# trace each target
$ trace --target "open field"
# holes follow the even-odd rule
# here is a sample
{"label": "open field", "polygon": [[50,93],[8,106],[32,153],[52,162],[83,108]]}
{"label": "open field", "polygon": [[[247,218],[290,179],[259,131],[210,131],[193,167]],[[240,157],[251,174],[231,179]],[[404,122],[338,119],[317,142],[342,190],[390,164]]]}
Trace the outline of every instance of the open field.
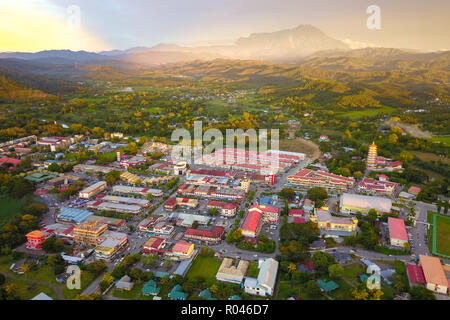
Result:
{"label": "open field", "polygon": [[450,165],[450,158],[440,157],[438,155],[431,153],[416,151],[410,151],[413,155],[422,161],[442,161],[440,162],[446,163]]}
{"label": "open field", "polygon": [[336,113],[337,117],[344,118],[348,118],[352,120],[358,120],[365,117],[372,117],[387,114],[387,115],[392,113],[397,109],[390,107],[386,106],[382,106],[384,107],[369,109],[352,111],[342,112],[338,112]]}
{"label": "open field", "polygon": [[25,300],[29,300],[33,298],[37,295],[42,292],[53,298],[53,299],[57,299],[56,293],[51,287],[40,284],[29,282],[29,281],[6,278],[6,283],[2,286],[4,287],[11,284],[15,284],[17,286],[17,290],[16,294],[20,299]]}
{"label": "open field", "polygon": [[430,138],[431,141],[439,143],[442,143],[448,146],[450,146],[450,136],[434,136]]}
{"label": "open field", "polygon": [[5,222],[10,220],[13,217],[19,213],[21,208],[21,202],[16,199],[12,198],[8,196],[0,196],[0,209],[1,207],[0,216],[0,225]]}
{"label": "open field", "polygon": [[283,151],[286,151],[304,153],[308,155],[308,156],[312,155],[313,156],[318,156],[320,153],[318,146],[314,143],[305,139],[297,138],[292,140],[284,139],[280,140],[279,145],[279,149]]}
{"label": "open field", "polygon": [[213,257],[205,257],[198,255],[186,275],[186,278],[189,280],[195,279],[200,277],[206,280],[210,280],[214,281],[217,272],[222,262]]}
{"label": "open field", "polygon": [[436,214],[434,218],[436,231],[436,252],[443,255],[450,256],[450,217]]}
{"label": "open field", "polygon": [[143,286],[140,284],[135,283],[134,287],[129,291],[124,290],[124,291],[119,290],[115,289],[113,293],[113,296],[120,298],[129,299],[136,299],[137,297],[141,292]]}

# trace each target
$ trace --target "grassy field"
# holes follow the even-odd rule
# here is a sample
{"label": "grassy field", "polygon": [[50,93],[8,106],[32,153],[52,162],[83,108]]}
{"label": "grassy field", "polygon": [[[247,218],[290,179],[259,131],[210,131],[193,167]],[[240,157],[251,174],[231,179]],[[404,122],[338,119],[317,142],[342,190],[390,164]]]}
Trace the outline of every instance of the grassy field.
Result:
{"label": "grassy field", "polygon": [[354,111],[342,112],[337,112],[336,115],[343,118],[348,118],[352,120],[360,120],[361,118],[368,117],[372,117],[384,114],[390,114],[394,112],[395,108],[390,107],[386,106],[383,106],[383,107],[371,109],[367,109]]}
{"label": "grassy field", "polygon": [[279,145],[279,149],[284,151],[297,152],[304,153],[308,155],[316,154],[320,152],[318,146],[312,142],[302,139],[299,138],[291,140],[285,139],[280,140]]}
{"label": "grassy field", "polygon": [[438,215],[436,217],[436,247],[437,253],[443,254],[449,256],[450,256],[450,217],[446,216]]}
{"label": "grassy field", "polygon": [[2,286],[4,287],[8,285],[13,284],[17,285],[17,290],[16,294],[20,299],[25,300],[29,300],[37,295],[42,292],[46,294],[56,300],[57,296],[55,292],[51,287],[40,284],[38,284],[23,280],[19,280],[7,278],[5,284]]}
{"label": "grassy field", "polygon": [[434,136],[430,138],[433,142],[439,142],[444,144],[448,146],[450,145],[450,136]]}
{"label": "grassy field", "polygon": [[205,257],[198,255],[185,277],[190,280],[195,279],[199,277],[203,278],[206,280],[210,280],[214,281],[217,272],[222,262],[213,257]]}
{"label": "grassy field", "polygon": [[258,263],[256,262],[250,262],[250,264],[246,274],[246,277],[250,277],[257,278],[258,276],[259,271],[258,267]]}
{"label": "grassy field", "polygon": [[416,151],[409,151],[420,160],[423,161],[440,161],[444,163],[450,164],[450,159],[448,158],[439,157],[438,155],[431,153]]}
{"label": "grassy field", "polygon": [[0,216],[0,225],[5,222],[10,220],[13,217],[19,213],[21,208],[21,204],[18,200],[8,196],[0,196],[0,209],[1,207]]}

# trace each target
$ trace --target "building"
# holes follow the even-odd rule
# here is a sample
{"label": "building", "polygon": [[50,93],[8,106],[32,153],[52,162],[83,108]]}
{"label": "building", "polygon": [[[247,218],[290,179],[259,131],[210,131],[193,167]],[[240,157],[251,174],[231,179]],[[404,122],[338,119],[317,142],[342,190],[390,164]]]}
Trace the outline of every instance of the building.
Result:
{"label": "building", "polygon": [[278,268],[279,262],[271,258],[267,258],[265,259],[259,259],[259,271],[257,279],[246,277],[244,284],[244,289],[246,293],[263,296],[267,296],[272,295],[275,287]]}
{"label": "building", "polygon": [[82,164],[78,164],[73,167],[73,171],[76,172],[85,172],[83,173],[89,172],[94,173],[99,172],[103,172],[101,173],[106,174],[114,170],[116,170],[115,169],[111,167],[94,165]]}
{"label": "building", "polygon": [[156,282],[153,280],[149,280],[144,286],[142,289],[142,294],[145,296],[153,295],[154,296],[158,295],[160,291],[160,288],[158,288]]}
{"label": "building", "polygon": [[134,284],[131,280],[131,279],[128,275],[124,275],[116,284],[116,289],[118,290],[125,291],[129,291],[133,289]]}
{"label": "building", "polygon": [[120,175],[120,179],[130,184],[132,184],[134,185],[141,182],[141,181],[140,177],[130,172],[126,171]]}
{"label": "building", "polygon": [[113,186],[112,190],[114,193],[131,194],[136,194],[141,195],[146,197],[150,194],[154,196],[155,197],[159,197],[163,195],[163,191],[159,189],[144,188],[120,185],[115,185],[117,186]]}
{"label": "building", "polygon": [[24,179],[33,183],[39,183],[58,177],[58,175],[53,173],[47,172],[35,172],[25,177]]}
{"label": "building", "polygon": [[403,248],[404,248],[405,243],[408,243],[408,237],[407,233],[403,219],[394,218],[392,217],[388,217],[388,226],[389,230],[390,244],[393,246],[397,246]]}
{"label": "building", "polygon": [[92,222],[86,222],[78,224],[73,230],[74,234],[74,241],[77,243],[96,245],[100,244],[103,240],[102,236],[107,229],[107,225],[100,223],[97,220]]}
{"label": "building", "polygon": [[100,195],[95,198],[100,201],[104,201],[114,203],[124,204],[131,205],[136,205],[140,206],[144,208],[149,207],[151,203],[150,200],[131,197],[114,196],[106,195]]}
{"label": "building", "polygon": [[330,236],[336,237],[341,236],[345,236],[356,235],[358,220],[354,218],[335,217],[330,214],[328,210],[316,209],[315,214],[310,217],[310,220],[315,223],[317,223],[322,235],[324,234]]}
{"label": "building", "polygon": [[36,146],[40,147],[44,147],[50,149],[51,152],[55,152],[59,150],[67,149],[71,144],[75,142],[75,139],[71,137],[44,137],[36,142]]}
{"label": "building", "polygon": [[248,213],[243,223],[241,228],[242,230],[242,235],[245,237],[249,237],[254,238],[260,233],[263,223],[262,217],[262,213],[258,210],[254,210],[254,211]]}
{"label": "building", "polygon": [[248,209],[249,213],[256,211],[261,213],[263,222],[276,223],[278,222],[280,209],[278,207],[263,205],[253,205]]}
{"label": "building", "polygon": [[143,244],[143,253],[147,254],[151,254],[156,253],[156,254],[165,253],[165,250],[163,250],[166,244],[166,240],[165,238],[152,236]]}
{"label": "building", "polygon": [[368,170],[369,170],[373,169],[377,167],[377,147],[373,141],[372,143],[369,147],[368,156],[367,155],[366,166]]}
{"label": "building", "polygon": [[238,205],[232,203],[220,201],[210,201],[207,205],[208,210],[209,209],[218,209],[221,215],[225,217],[232,217],[236,215],[236,210],[237,212]]}
{"label": "building", "polygon": [[425,275],[424,274],[423,269],[420,265],[406,264],[407,273],[409,281],[412,283],[418,283],[424,285],[426,285]]}
{"label": "building", "polygon": [[105,234],[105,238],[100,244],[96,246],[94,251],[95,257],[98,260],[111,261],[117,257],[117,256],[122,250],[126,245],[128,241],[127,234],[118,232],[106,231]]}
{"label": "building", "polygon": [[353,178],[346,177],[334,174],[329,173],[324,171],[316,171],[309,169],[302,169],[295,174],[287,178],[288,185],[296,185],[305,187],[310,188],[317,187],[321,187],[327,189],[331,189],[346,190],[354,185],[355,181]]}
{"label": "building", "polygon": [[426,288],[432,291],[437,293],[446,294],[448,290],[449,283],[439,258],[430,256],[423,255],[419,255],[419,262],[423,270],[426,282]]}
{"label": "building", "polygon": [[229,282],[239,284],[242,282],[245,275],[249,266],[249,262],[245,260],[241,260],[240,259],[238,263],[234,263],[233,259],[228,258],[224,258],[218,271],[215,278],[219,281]]}
{"label": "building", "polygon": [[108,229],[118,231],[122,229],[125,229],[126,225],[126,220],[117,218],[102,216],[90,215],[92,216],[88,216],[85,220],[85,222],[90,222],[97,221],[100,223],[106,224],[108,225]]}
{"label": "building", "polygon": [[107,188],[107,184],[106,181],[100,181],[84,189],[79,192],[79,196],[80,198],[89,199],[94,196],[98,194]]}
{"label": "building", "polygon": [[94,200],[95,201],[90,201],[86,203],[86,207],[92,209],[94,209],[100,211],[114,211],[120,213],[135,214],[139,214],[144,209],[141,206],[132,204],[127,204],[111,202],[105,202]]}
{"label": "building", "polygon": [[185,174],[187,170],[187,163],[185,161],[181,161],[177,163],[174,165],[173,172],[174,176],[180,176]]}
{"label": "building", "polygon": [[207,225],[211,219],[210,217],[202,215],[191,214],[187,213],[175,213],[170,216],[177,219],[176,224],[185,227],[192,227],[193,223],[196,222],[199,224],[203,225]]}
{"label": "building", "polygon": [[198,205],[198,201],[199,200],[190,198],[174,197],[169,197],[164,204],[164,208],[167,210],[172,211],[174,210],[178,207],[185,208],[196,208]]}
{"label": "building", "polygon": [[194,244],[189,243],[185,241],[179,241],[173,246],[172,251],[172,255],[178,258],[183,259],[191,259],[194,253]]}
{"label": "building", "polygon": [[148,232],[149,235],[153,235],[163,237],[170,238],[173,234],[175,229],[174,226],[167,223],[163,221],[160,221],[155,223],[149,227]]}
{"label": "building", "polygon": [[83,209],[74,208],[70,207],[62,207],[57,217],[57,220],[63,222],[67,222],[80,223],[85,221],[89,216],[93,215],[93,212]]}
{"label": "building", "polygon": [[416,186],[412,186],[408,189],[408,193],[412,194],[417,195],[421,192],[421,188],[420,188]]}
{"label": "building", "polygon": [[150,216],[146,218],[139,223],[138,226],[139,231],[145,232],[149,232],[149,231],[156,222],[158,220],[154,217]]}
{"label": "building", "polygon": [[193,229],[194,228],[189,229],[184,233],[184,237],[187,239],[191,239],[196,240],[207,242],[220,242],[223,238],[225,231],[224,227],[218,226],[212,226],[209,230]]}
{"label": "building", "polygon": [[375,209],[379,215],[380,214],[390,213],[392,206],[392,200],[387,198],[374,196],[368,196],[355,194],[343,193],[340,198],[340,208],[341,212],[346,213],[356,213],[361,212],[362,214],[366,214],[370,211],[368,210]]}
{"label": "building", "polygon": [[182,287],[180,287],[182,286],[178,284],[174,286],[168,295],[170,299],[175,300],[186,300],[186,299],[188,296],[188,294],[184,292]]}
{"label": "building", "polygon": [[366,177],[358,184],[358,188],[360,192],[361,191],[367,192],[373,194],[388,195],[392,195],[398,186],[398,184],[396,183],[384,180],[383,181],[370,178]]}
{"label": "building", "polygon": [[29,249],[38,250],[42,250],[42,246],[43,242],[47,239],[45,233],[39,230],[34,230],[26,235],[27,241],[26,248]]}

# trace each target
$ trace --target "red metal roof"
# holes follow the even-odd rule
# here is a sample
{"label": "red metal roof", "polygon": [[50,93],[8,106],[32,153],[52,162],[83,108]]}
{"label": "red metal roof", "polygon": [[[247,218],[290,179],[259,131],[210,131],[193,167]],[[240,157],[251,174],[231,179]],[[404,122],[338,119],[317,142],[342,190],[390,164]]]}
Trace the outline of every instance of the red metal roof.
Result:
{"label": "red metal roof", "polygon": [[400,239],[398,240],[408,241],[407,231],[406,230],[405,225],[403,220],[398,218],[388,217],[388,221],[390,236],[391,239]]}
{"label": "red metal roof", "polygon": [[426,284],[426,282],[423,270],[421,266],[416,265],[406,264],[408,275],[411,282]]}
{"label": "red metal roof", "polygon": [[242,226],[243,231],[244,230],[248,230],[255,233],[257,229],[259,222],[260,221],[262,217],[262,213],[256,210],[253,210],[247,214],[247,216]]}
{"label": "red metal roof", "polygon": [[302,209],[289,209],[289,215],[292,216],[305,216],[305,211]]}

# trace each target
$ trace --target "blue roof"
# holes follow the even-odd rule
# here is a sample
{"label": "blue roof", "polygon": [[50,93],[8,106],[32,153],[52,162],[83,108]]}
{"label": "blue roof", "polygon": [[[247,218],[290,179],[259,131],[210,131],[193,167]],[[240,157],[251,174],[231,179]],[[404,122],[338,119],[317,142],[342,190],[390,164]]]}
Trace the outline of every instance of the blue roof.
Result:
{"label": "blue roof", "polygon": [[93,214],[92,212],[84,209],[80,209],[68,207],[62,207],[58,216],[59,219],[64,220],[76,222],[76,223],[80,223],[84,221],[85,219]]}
{"label": "blue roof", "polygon": [[190,260],[185,260],[181,262],[177,268],[174,273],[181,276],[184,276],[188,270],[191,265],[192,261],[192,259],[188,259]]}
{"label": "blue roof", "polygon": [[261,204],[271,204],[273,203],[273,199],[272,197],[264,196],[266,197],[262,197],[260,201]]}

